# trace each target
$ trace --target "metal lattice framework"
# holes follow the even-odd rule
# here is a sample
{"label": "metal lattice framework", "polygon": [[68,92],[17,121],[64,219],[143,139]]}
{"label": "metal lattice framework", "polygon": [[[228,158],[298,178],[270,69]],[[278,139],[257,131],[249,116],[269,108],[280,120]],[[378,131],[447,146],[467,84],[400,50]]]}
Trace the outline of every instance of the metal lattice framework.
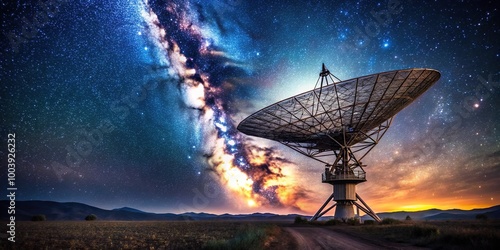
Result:
{"label": "metal lattice framework", "polygon": [[246,134],[278,141],[291,148],[305,155],[327,164],[332,162],[324,161],[342,147],[349,147],[354,153],[363,152],[359,160],[378,142],[388,128],[391,122],[391,118],[429,88],[441,76],[438,71],[430,69],[409,69],[392,71],[370,75],[339,82],[335,82],[335,78],[323,65],[323,69],[315,89],[286,99],[264,108],[243,120],[238,126],[238,130]]}
{"label": "metal lattice framework", "polygon": [[[323,66],[314,90],[291,97],[262,109],[243,120],[238,126],[238,130],[248,135],[256,136],[277,141],[305,155],[321,162],[326,165],[321,182],[333,185],[333,192],[330,196],[310,220],[316,220],[332,209],[336,207],[335,217],[343,219],[353,218],[354,214],[353,206],[361,210],[379,222],[379,218],[355,191],[355,186],[359,183],[366,181],[366,173],[361,161],[379,141],[390,126],[393,116],[413,101],[435,83],[440,77],[440,73],[432,69],[417,68],[392,71],[341,81]],[[325,210],[323,209],[332,201],[336,202]]]}

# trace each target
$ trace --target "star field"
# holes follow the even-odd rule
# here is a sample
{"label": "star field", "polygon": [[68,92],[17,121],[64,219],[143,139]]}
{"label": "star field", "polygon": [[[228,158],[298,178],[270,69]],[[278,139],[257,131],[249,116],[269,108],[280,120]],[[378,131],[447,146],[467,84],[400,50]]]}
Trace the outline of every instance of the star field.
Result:
{"label": "star field", "polygon": [[[332,73],[343,80],[384,71],[417,67],[438,69],[442,75],[439,82],[397,115],[386,135],[365,160],[368,182],[358,186],[358,190],[377,212],[402,209],[487,207],[498,204],[500,145],[499,117],[500,63],[498,8],[493,1],[464,1],[442,2],[392,1],[333,3],[329,1],[294,3],[286,1],[113,1],[109,2],[49,0],[44,7],[36,1],[2,2],[2,27],[0,73],[1,136],[6,139],[8,133],[16,133],[19,199],[32,200],[76,201],[107,208],[129,206],[149,211],[176,212],[188,209],[211,212],[285,211],[289,207],[311,213],[328,194],[331,188],[319,182],[322,165],[273,142],[243,136],[236,131],[236,124],[248,115],[272,103],[313,88],[323,62]],[[6,149],[0,149],[2,163],[6,162]],[[5,179],[6,171],[1,171],[0,178]]]}

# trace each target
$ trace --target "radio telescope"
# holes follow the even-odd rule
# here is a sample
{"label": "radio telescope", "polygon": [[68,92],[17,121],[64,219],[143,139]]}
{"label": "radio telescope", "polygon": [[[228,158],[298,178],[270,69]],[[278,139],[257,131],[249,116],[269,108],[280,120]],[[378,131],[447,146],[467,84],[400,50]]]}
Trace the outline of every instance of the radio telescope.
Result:
{"label": "radio telescope", "polygon": [[[361,198],[356,192],[356,185],[366,181],[366,172],[361,161],[373,148],[377,144],[389,127],[395,114],[402,110],[440,79],[440,74],[437,70],[421,68],[415,68],[391,71],[340,81],[323,65],[314,89],[278,102],[262,109],[247,117],[238,125],[237,129],[245,134],[277,141],[302,154],[325,164],[325,170],[322,176],[322,182],[333,185],[333,192],[310,220],[316,220],[335,207],[334,218],[344,220],[355,217],[353,206],[357,206],[357,216],[360,209],[375,220],[380,221],[379,217]],[[326,208],[332,200],[333,204]]]}

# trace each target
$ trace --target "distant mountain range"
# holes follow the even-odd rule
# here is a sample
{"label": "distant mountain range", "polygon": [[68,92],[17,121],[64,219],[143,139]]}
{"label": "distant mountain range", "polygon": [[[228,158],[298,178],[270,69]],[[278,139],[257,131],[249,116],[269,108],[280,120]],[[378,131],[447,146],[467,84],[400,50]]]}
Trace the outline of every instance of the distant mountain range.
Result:
{"label": "distant mountain range", "polygon": [[[151,213],[128,207],[119,208],[110,210],[102,209],[81,203],[71,202],[36,201],[16,201],[16,206],[15,213],[16,221],[23,221],[30,220],[35,215],[44,214],[47,220],[83,220],[88,214],[95,214],[99,220],[143,221],[160,220],[180,221],[185,220],[263,220],[267,221],[274,220],[288,220],[293,221],[298,214],[280,215],[269,213],[238,214],[234,215],[230,214],[214,215],[216,214],[187,212],[182,214],[164,213]],[[9,207],[7,200],[0,200],[0,208],[5,208],[1,212],[0,221],[8,221],[7,207]]]}
{"label": "distant mountain range", "polygon": [[[166,213],[151,213],[128,207],[119,208],[110,210],[103,209],[80,203],[74,202],[32,201],[16,201],[16,221],[23,221],[30,220],[35,215],[42,214],[46,216],[47,220],[83,220],[88,214],[95,214],[99,220],[145,221],[160,220],[180,221],[185,220],[243,220],[282,221],[293,221],[297,215],[308,218],[311,216],[295,214],[281,215],[270,213],[236,214],[226,214],[218,215],[206,213],[199,213],[189,212],[180,214]],[[445,210],[433,209],[415,212],[400,212],[378,213],[379,217],[384,218],[391,218],[403,220],[409,215],[413,220],[444,220],[467,219],[475,219],[477,214],[484,214],[489,218],[496,219],[500,219],[500,205],[484,209],[462,210],[457,209]],[[8,219],[7,209],[2,209],[0,220],[7,221]],[[9,206],[7,200],[0,200],[0,208],[6,208]],[[371,219],[365,215],[362,219]],[[333,216],[329,216],[322,219],[329,219]]]}
{"label": "distant mountain range", "polygon": [[[499,205],[488,208],[476,209],[468,210],[452,209],[448,210],[432,209],[420,211],[412,212],[403,211],[393,212],[377,213],[378,216],[383,219],[386,218],[392,218],[402,220],[409,216],[414,220],[454,220],[475,219],[477,214],[485,214],[487,218],[496,219],[500,219],[500,205]],[[372,219],[364,214],[361,219]]]}

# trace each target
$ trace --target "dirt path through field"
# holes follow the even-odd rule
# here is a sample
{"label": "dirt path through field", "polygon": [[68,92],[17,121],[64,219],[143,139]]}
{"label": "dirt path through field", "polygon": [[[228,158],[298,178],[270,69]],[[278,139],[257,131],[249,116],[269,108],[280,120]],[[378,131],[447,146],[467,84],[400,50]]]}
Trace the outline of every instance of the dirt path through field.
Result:
{"label": "dirt path through field", "polygon": [[296,240],[298,245],[298,249],[316,250],[329,249],[361,249],[365,250],[378,249],[419,249],[419,248],[400,246],[396,246],[392,243],[384,244],[377,243],[371,241],[351,236],[347,234],[331,230],[326,228],[314,227],[284,227]]}

